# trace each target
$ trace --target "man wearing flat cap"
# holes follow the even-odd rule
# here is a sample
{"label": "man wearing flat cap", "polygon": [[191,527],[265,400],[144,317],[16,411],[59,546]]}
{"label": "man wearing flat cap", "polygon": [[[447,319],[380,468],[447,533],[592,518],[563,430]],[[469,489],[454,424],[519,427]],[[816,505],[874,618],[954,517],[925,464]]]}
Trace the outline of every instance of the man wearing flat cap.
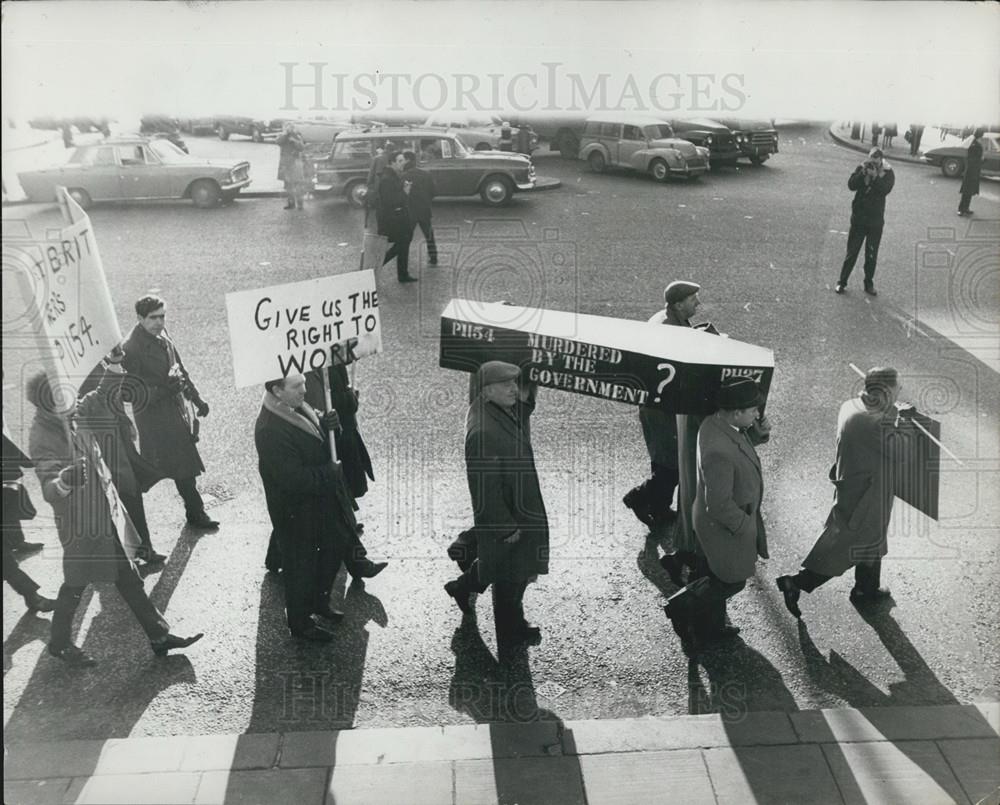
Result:
{"label": "man wearing flat cap", "polygon": [[473,508],[477,558],[459,578],[444,585],[464,614],[472,611],[470,596],[492,584],[498,649],[503,660],[518,643],[538,643],[541,631],[525,621],[522,602],[527,583],[539,575],[548,573],[548,521],[541,494],[529,436],[528,422],[533,406],[532,389],[519,387],[519,367],[500,361],[489,361],[482,365],[476,374],[475,395],[467,414],[465,449],[467,477]]}
{"label": "man wearing flat cap", "polygon": [[771,432],[767,419],[758,420],[762,397],[756,383],[748,378],[736,378],[723,383],[716,400],[720,410],[706,419],[699,430],[697,442],[697,488],[693,510],[694,527],[697,537],[699,559],[698,578],[668,600],[665,611],[682,640],[692,640],[697,645],[735,636],[740,629],[725,624],[726,601],[744,588],[747,579],[753,575],[757,557],[768,558],[766,536],[760,509],[763,490],[761,465],[753,445]]}

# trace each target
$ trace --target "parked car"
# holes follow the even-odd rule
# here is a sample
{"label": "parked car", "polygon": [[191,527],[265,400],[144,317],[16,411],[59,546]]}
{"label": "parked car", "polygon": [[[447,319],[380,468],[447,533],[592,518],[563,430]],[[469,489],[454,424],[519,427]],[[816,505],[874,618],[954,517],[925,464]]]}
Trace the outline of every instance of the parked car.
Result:
{"label": "parked car", "polygon": [[534,189],[535,173],[530,157],[511,153],[469,151],[455,133],[439,129],[386,127],[369,131],[345,131],[337,136],[327,158],[314,162],[316,193],[342,195],[354,206],[363,207],[367,191],[367,175],[377,148],[388,143],[392,149],[413,152],[418,155],[420,166],[429,171],[433,178],[438,196],[466,196],[479,194],[485,204],[496,206],[507,204],[515,193]]}
{"label": "parked car", "polygon": [[696,119],[675,119],[670,121],[676,136],[703,147],[707,147],[711,153],[712,164],[729,163],[735,163],[742,155],[733,133],[728,127],[717,121],[704,118]]}
{"label": "parked car", "polygon": [[188,147],[180,135],[180,124],[177,119],[163,115],[144,115],[140,121],[139,133],[147,136],[166,139],[172,143],[185,153],[189,153]]}
{"label": "parked car", "polygon": [[761,165],[769,159],[771,155],[778,153],[778,132],[769,121],[762,121],[731,119],[717,121],[732,131],[736,144],[742,156],[748,158],[753,165]]}
{"label": "parked car", "polygon": [[[467,148],[474,150],[511,150],[519,130],[497,116],[471,116],[459,114],[439,113],[428,118],[423,125],[427,128],[443,128],[453,132]],[[532,150],[537,146],[538,138],[535,134],[531,143]]]}
{"label": "parked car", "polygon": [[215,119],[212,117],[187,117],[178,119],[181,130],[196,136],[215,133]]}
{"label": "parked car", "polygon": [[[972,139],[971,135],[963,141],[961,145],[935,148],[925,152],[921,158],[929,164],[940,168],[943,174],[950,178],[960,177],[964,174],[968,148]],[[1000,133],[992,132],[983,133],[981,140],[983,155],[981,175],[1000,176]]]}
{"label": "parked car", "polygon": [[55,188],[59,185],[65,186],[73,198],[86,210],[94,201],[131,201],[151,199],[191,199],[197,207],[207,208],[232,201],[250,182],[248,161],[208,160],[188,156],[166,139],[151,137],[122,137],[107,139],[99,143],[77,147],[66,164],[57,167],[20,173],[18,177],[25,193],[32,202],[52,202],[56,197]]}
{"label": "parked car", "polygon": [[580,145],[579,158],[587,162],[592,171],[600,173],[609,167],[626,168],[649,174],[658,181],[665,182],[672,176],[695,178],[708,171],[710,166],[709,150],[676,137],[669,123],[659,118],[625,114],[611,116],[591,117],[586,121]]}
{"label": "parked car", "polygon": [[220,140],[228,140],[234,134],[248,137],[255,142],[260,142],[276,139],[281,132],[283,123],[282,119],[265,120],[239,116],[216,116],[213,120],[213,128]]}

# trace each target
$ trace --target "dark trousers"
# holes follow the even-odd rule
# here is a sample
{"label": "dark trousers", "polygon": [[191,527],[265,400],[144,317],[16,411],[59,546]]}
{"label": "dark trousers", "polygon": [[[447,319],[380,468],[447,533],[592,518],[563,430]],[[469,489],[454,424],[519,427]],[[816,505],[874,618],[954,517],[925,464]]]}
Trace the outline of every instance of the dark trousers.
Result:
{"label": "dark trousers", "polygon": [[438,254],[430,214],[425,217],[421,217],[414,220],[413,224],[414,226],[413,231],[415,232],[417,227],[419,227],[425,239],[429,258],[431,264],[436,264],[438,260]]}
{"label": "dark trousers", "polygon": [[971,199],[973,194],[971,193],[961,192],[960,197],[960,201],[958,209],[961,212],[970,212],[970,207]]}
{"label": "dark trousers", "polygon": [[631,492],[635,497],[636,504],[646,507],[655,513],[662,513],[670,508],[679,482],[679,472],[678,468],[651,462],[651,477],[634,488]]}
{"label": "dark trousers", "polygon": [[[523,599],[527,586],[527,581],[499,579],[492,583],[493,593],[494,617],[498,648],[501,652],[505,652],[510,646],[516,642],[519,631],[526,625],[523,609]],[[479,562],[477,558],[458,578],[460,590],[467,593],[484,593],[490,584],[480,582],[478,570]]]}
{"label": "dark trousers", "polygon": [[204,503],[197,489],[196,482],[196,478],[194,476],[175,480],[175,485],[184,502],[185,512],[188,519],[192,519],[204,513]]}
{"label": "dark trousers", "polygon": [[[351,575],[357,577],[367,562],[367,551],[359,536],[356,532],[348,545],[342,561]],[[272,572],[280,572],[283,567],[283,560],[282,547],[277,534],[277,530],[273,529],[270,536],[265,561],[265,567]],[[334,576],[339,568],[339,566],[334,569]]]}
{"label": "dark trousers", "polygon": [[674,607],[685,615],[692,625],[697,635],[708,636],[720,633],[725,626],[726,614],[726,601],[744,589],[746,581],[732,582],[723,582],[710,569],[704,557],[699,555],[695,573],[697,578],[671,598]]}
{"label": "dark trousers", "polygon": [[409,275],[408,266],[410,239],[406,238],[405,240],[390,240],[390,247],[387,251],[384,257],[383,264],[384,265],[394,258],[396,259],[397,279],[401,279]]}
{"label": "dark trousers", "polygon": [[330,540],[297,533],[291,528],[278,533],[281,555],[282,576],[284,583],[287,623],[292,633],[298,633],[311,624],[310,616],[329,603],[329,595],[337,568],[334,563],[334,548]]}
{"label": "dark trousers", "polygon": [[[131,610],[151,641],[161,639],[169,633],[169,625],[145,592],[142,581],[135,567],[119,549],[117,578],[115,584],[120,594]],[[57,651],[67,647],[71,642],[71,630],[73,618],[86,586],[75,586],[64,583],[60,588],[53,614],[50,647]]]}
{"label": "dark trousers", "polygon": [[[143,547],[152,548],[149,529],[144,508],[142,493],[128,494],[119,491],[119,496],[126,511],[134,525]],[[197,496],[197,489],[195,493]]]}
{"label": "dark trousers", "polygon": [[[15,592],[26,598],[37,592],[39,585],[19,567],[19,563],[13,551],[13,547],[19,543],[9,539],[5,528],[2,544],[2,570],[3,580],[8,583]],[[21,542],[25,541],[22,534]]]}
{"label": "dark trousers", "polygon": [[840,284],[846,285],[849,277],[853,270],[863,245],[865,254],[864,261],[864,282],[866,287],[872,285],[876,266],[879,248],[883,230],[883,222],[870,222],[860,218],[852,217],[848,236],[847,253],[840,274]]}
{"label": "dark trousers", "polygon": [[[864,593],[872,593],[880,588],[881,580],[881,558],[870,562],[860,562],[855,565],[855,588]],[[792,579],[795,584],[801,591],[810,593],[833,577],[802,568]]]}

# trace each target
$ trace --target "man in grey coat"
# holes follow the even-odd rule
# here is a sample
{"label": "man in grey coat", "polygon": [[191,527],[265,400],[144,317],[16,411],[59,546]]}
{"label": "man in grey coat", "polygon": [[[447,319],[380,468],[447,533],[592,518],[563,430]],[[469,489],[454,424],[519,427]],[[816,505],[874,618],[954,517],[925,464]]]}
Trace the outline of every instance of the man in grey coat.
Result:
{"label": "man in grey coat", "polygon": [[519,397],[530,397],[529,389],[520,390],[517,382],[520,372],[517,366],[499,361],[488,361],[478,369],[478,392],[467,414],[465,449],[467,477],[473,508],[478,557],[461,577],[444,586],[464,613],[471,612],[470,595],[493,585],[495,619],[498,649],[503,660],[508,656],[508,650],[519,642],[538,643],[541,630],[525,621],[522,600],[528,583],[538,575],[548,573],[549,538],[547,517],[540,490],[527,423],[532,408],[518,405]]}
{"label": "man in grey coat", "polygon": [[771,432],[767,418],[759,419],[762,397],[756,383],[748,378],[736,378],[723,383],[717,401],[720,410],[704,420],[698,434],[697,488],[693,510],[693,519],[699,554],[698,578],[669,599],[664,610],[681,638],[699,644],[736,636],[739,627],[725,625],[725,602],[744,588],[747,579],[753,575],[757,557],[768,558],[766,535],[760,509],[763,495],[763,482],[760,462],[753,445]]}
{"label": "man in grey coat", "polygon": [[887,552],[887,534],[894,497],[894,476],[909,453],[910,443],[917,433],[911,421],[918,415],[912,406],[897,408],[895,404],[901,388],[896,369],[876,366],[866,373],[864,393],[843,403],[839,411],[836,462],[829,472],[835,487],[834,502],[822,533],[795,576],[783,575],[776,580],[787,608],[797,618],[802,617],[798,603],[801,592],[809,592],[854,566],[855,582],[849,597],[857,605],[889,597],[890,591],[881,586],[881,561]]}

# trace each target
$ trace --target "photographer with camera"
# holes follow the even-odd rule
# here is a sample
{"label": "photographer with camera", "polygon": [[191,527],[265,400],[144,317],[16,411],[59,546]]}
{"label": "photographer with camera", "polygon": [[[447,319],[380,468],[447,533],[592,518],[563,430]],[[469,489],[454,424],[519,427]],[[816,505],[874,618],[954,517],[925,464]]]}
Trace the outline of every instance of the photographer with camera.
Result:
{"label": "photographer with camera", "polygon": [[864,267],[864,291],[871,296],[877,296],[873,281],[884,223],[885,198],[893,189],[895,178],[892,168],[884,159],[883,152],[878,148],[872,148],[866,161],[855,169],[848,181],[848,188],[855,192],[852,208],[846,255],[835,290],[839,294],[845,292],[848,280],[863,246],[865,250]]}

